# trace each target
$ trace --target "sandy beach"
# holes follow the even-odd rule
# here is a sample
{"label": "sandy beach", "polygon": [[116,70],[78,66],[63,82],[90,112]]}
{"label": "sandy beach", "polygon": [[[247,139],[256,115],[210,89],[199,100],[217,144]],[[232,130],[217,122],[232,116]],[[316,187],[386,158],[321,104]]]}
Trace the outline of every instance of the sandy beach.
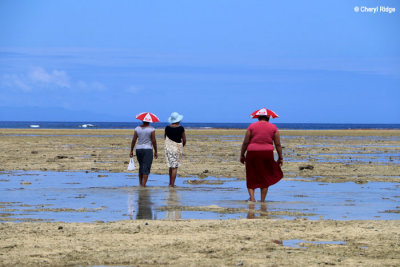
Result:
{"label": "sandy beach", "polygon": [[[290,266],[298,265],[393,266],[400,265],[400,225],[398,220],[351,220],[346,221],[295,219],[271,219],[266,211],[253,219],[221,220],[145,220],[81,223],[47,222],[0,223],[0,266],[59,266],[72,265],[151,266],[158,265],[191,266]],[[281,130],[285,162],[283,168],[286,180],[325,183],[353,182],[359,184],[371,182],[399,182],[400,164],[400,130],[351,130],[305,131]],[[102,130],[92,129],[70,130],[24,129],[0,129],[0,144],[4,152],[0,156],[0,169],[5,173],[15,170],[33,170],[62,172],[71,171],[126,173],[132,130]],[[244,167],[238,161],[244,130],[195,130],[188,129],[183,166],[178,170],[181,177],[193,177],[193,180],[200,181],[208,177],[245,179]],[[157,130],[159,157],[153,164],[152,173],[164,175],[167,170],[163,153],[163,130]],[[0,198],[0,210],[7,213],[4,203],[9,200]]]}
{"label": "sandy beach", "polygon": [[[306,266],[329,265],[362,266],[398,266],[400,259],[400,224],[396,221],[353,221],[349,222],[337,221],[277,220],[259,220],[206,221],[202,220],[180,221],[122,221],[102,224],[98,223],[6,223],[0,224],[0,266],[84,266],[101,265],[124,266],[155,266],[159,265],[182,266]],[[337,241],[331,244],[322,241]]]}

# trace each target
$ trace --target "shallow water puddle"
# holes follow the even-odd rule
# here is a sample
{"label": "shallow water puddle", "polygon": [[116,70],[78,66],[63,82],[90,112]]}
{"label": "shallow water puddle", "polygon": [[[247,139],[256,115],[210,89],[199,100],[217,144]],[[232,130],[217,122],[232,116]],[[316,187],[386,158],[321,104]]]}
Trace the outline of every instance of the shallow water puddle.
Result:
{"label": "shallow water puddle", "polygon": [[283,246],[285,246],[293,248],[306,248],[306,246],[300,246],[299,244],[303,243],[306,244],[327,245],[346,245],[347,243],[348,242],[340,241],[307,241],[298,239],[294,239],[292,240],[286,240],[282,241]]}
{"label": "shallow water puddle", "polygon": [[319,154],[313,157],[316,161],[321,162],[330,162],[351,163],[377,163],[384,164],[391,163],[395,164],[400,163],[400,158],[398,154],[394,153],[385,153],[367,153],[363,154],[351,153],[343,153]]}
{"label": "shallow water puddle", "polygon": [[361,185],[352,182],[346,183],[326,183],[291,181],[284,180],[271,187],[265,204],[245,202],[248,197],[245,181],[239,181],[235,179],[213,178],[200,179],[191,177],[177,179],[177,189],[168,189],[168,177],[164,175],[150,175],[147,188],[139,188],[137,175],[130,173],[82,172],[48,172],[34,171],[24,172],[20,171],[10,172],[0,172],[0,221],[34,221],[38,220],[76,222],[111,221],[129,219],[202,219],[255,218],[288,218],[331,219],[338,220],[373,219],[396,220],[400,219],[400,199],[399,194],[400,184],[376,182]]}

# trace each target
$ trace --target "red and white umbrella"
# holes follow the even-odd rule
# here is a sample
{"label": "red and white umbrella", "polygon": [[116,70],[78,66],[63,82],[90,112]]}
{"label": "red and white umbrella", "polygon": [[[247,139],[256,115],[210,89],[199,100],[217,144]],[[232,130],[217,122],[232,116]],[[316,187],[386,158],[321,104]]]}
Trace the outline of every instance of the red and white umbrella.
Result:
{"label": "red and white umbrella", "polygon": [[279,117],[274,111],[264,108],[257,110],[250,114],[251,117],[254,118],[258,118],[260,116],[272,116],[270,117],[275,118]]}
{"label": "red and white umbrella", "polygon": [[136,119],[146,122],[152,122],[150,123],[159,122],[159,118],[155,115],[149,112],[145,112],[138,114],[136,117]]}

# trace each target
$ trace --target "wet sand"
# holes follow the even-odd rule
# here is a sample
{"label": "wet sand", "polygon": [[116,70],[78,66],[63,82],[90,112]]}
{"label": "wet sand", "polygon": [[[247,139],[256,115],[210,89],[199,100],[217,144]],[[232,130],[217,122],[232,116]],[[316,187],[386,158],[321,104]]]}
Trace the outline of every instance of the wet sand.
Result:
{"label": "wet sand", "polygon": [[[183,266],[310,266],[324,265],[367,266],[398,266],[400,261],[400,224],[396,221],[355,221],[349,222],[335,221],[281,220],[255,220],[206,221],[201,220],[185,221],[123,221],[104,223],[0,223],[0,266],[89,266],[94,265],[131,266],[149,266],[160,265]],[[322,241],[341,241],[336,244],[323,243]],[[321,243],[307,243],[307,241],[320,241]]]}
{"label": "wet sand", "polygon": [[[303,131],[281,130],[281,136],[285,161],[283,168],[285,179],[307,180],[311,178],[315,181],[328,182],[341,182],[352,181],[363,183],[370,181],[399,182],[400,164],[400,130],[337,130]],[[27,129],[0,129],[0,144],[4,152],[0,156],[0,170],[50,170],[54,171],[77,170],[121,172],[126,172],[129,156],[129,149],[132,136],[132,130],[109,130],[91,129],[69,130]],[[203,178],[208,176],[245,179],[244,167],[239,161],[240,147],[246,130],[213,130],[187,130],[188,143],[184,150],[184,161],[177,174],[186,177],[190,176]],[[153,162],[152,173],[164,175],[167,171],[163,148],[163,130],[158,129],[156,133],[159,153],[159,158]]]}
{"label": "wet sand", "polygon": [[[297,219],[293,220],[271,219],[262,213],[254,219],[230,220],[143,220],[100,223],[32,223],[0,223],[0,266],[29,266],[33,265],[54,266],[77,265],[132,265],[147,266],[151,265],[202,266],[297,266],[302,265],[397,266],[400,262],[400,225],[398,220],[383,221],[365,220],[352,220],[346,221]],[[351,181],[362,184],[372,181],[399,183],[400,131],[373,130],[321,131],[287,131],[281,130],[285,161],[285,180],[329,182],[340,182]],[[0,167],[2,171],[17,170],[68,171],[79,170],[96,173],[100,171],[126,172],[132,130],[92,130],[0,129],[0,144],[4,152],[0,156]],[[244,167],[238,161],[244,130],[187,130],[188,143],[183,164],[179,171],[180,176],[191,176],[197,179],[209,176],[244,179]],[[163,153],[162,129],[157,131],[160,158],[154,162],[152,173],[165,174],[166,170]],[[0,202],[8,201],[0,197]]]}

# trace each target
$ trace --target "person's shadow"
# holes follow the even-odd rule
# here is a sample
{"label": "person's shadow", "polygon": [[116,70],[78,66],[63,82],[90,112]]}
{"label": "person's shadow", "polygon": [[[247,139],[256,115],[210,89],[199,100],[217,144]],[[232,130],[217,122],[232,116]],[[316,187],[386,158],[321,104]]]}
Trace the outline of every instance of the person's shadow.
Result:
{"label": "person's shadow", "polygon": [[175,188],[170,188],[169,190],[168,197],[166,201],[168,208],[166,212],[165,219],[170,220],[176,220],[181,219],[181,210],[179,210],[176,206],[180,205],[179,204],[179,198]]}
{"label": "person's shadow", "polygon": [[[136,219],[153,219],[152,210],[152,204],[149,190],[146,188],[139,188],[138,191],[138,199],[137,203],[138,207],[136,215]],[[131,220],[132,218],[133,211],[130,215]]]}

